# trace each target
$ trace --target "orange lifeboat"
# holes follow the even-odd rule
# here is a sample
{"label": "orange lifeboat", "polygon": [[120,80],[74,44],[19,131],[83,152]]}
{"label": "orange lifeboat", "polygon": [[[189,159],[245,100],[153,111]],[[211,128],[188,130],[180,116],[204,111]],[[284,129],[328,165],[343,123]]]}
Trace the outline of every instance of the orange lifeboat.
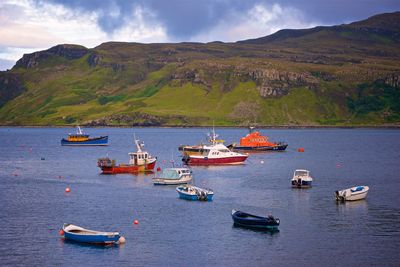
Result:
{"label": "orange lifeboat", "polygon": [[267,136],[265,136],[261,135],[259,131],[254,131],[254,127],[250,127],[250,132],[246,136],[241,138],[240,140],[240,144],[238,146],[236,143],[232,144],[228,147],[235,150],[254,151],[266,151],[270,150],[277,151],[282,151],[286,149],[288,145],[287,143],[283,142],[271,142],[269,141]]}

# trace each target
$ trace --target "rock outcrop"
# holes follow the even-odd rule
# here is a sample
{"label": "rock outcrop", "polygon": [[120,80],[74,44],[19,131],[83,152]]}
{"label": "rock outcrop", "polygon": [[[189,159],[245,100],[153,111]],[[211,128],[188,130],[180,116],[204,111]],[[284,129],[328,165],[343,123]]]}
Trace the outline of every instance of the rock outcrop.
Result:
{"label": "rock outcrop", "polygon": [[19,75],[14,73],[6,72],[0,72],[0,107],[1,107],[8,101],[13,99],[25,91],[26,89],[23,84]]}
{"label": "rock outcrop", "polygon": [[62,44],[64,45],[58,45],[51,48],[47,50],[36,52],[29,54],[24,54],[22,58],[16,62],[15,68],[27,68],[25,69],[37,67],[40,63],[49,58],[53,56],[58,56],[63,57],[69,60],[77,59],[80,58],[88,53],[88,49],[82,46],[76,45]]}

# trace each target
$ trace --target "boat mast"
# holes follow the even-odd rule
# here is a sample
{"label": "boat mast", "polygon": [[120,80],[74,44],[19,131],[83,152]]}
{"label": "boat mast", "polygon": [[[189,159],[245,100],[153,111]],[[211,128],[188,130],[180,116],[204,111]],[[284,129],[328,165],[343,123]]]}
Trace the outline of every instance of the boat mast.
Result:
{"label": "boat mast", "polygon": [[137,152],[142,152],[141,148],[141,144],[140,144],[138,139],[136,139],[135,133],[134,135],[134,141],[137,147]]}
{"label": "boat mast", "polygon": [[83,133],[79,125],[77,125],[77,130],[78,128],[77,134],[79,135],[83,135]]}

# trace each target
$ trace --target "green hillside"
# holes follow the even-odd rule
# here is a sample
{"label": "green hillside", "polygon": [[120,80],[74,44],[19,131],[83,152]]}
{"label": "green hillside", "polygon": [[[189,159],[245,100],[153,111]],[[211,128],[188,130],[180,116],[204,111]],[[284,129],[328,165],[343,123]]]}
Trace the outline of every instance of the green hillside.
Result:
{"label": "green hillside", "polygon": [[305,125],[400,125],[400,12],[374,16],[366,20],[345,25],[299,30],[283,30],[266,37],[232,43],[213,42],[209,43],[147,44],[108,42],[91,49],[76,45],[58,45],[47,50],[24,55],[9,72],[0,72],[0,125],[7,125],[156,125],[210,125],[214,122],[218,125],[234,126],[247,124],[300,126]]}

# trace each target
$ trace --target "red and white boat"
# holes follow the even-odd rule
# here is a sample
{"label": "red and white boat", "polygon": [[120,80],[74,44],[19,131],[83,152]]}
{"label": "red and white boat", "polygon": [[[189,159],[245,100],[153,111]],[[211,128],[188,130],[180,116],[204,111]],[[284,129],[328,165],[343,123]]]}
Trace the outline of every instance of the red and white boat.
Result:
{"label": "red and white boat", "polygon": [[152,156],[147,152],[141,149],[144,144],[135,138],[135,143],[137,147],[137,151],[129,153],[130,159],[129,164],[122,164],[116,165],[115,161],[108,158],[102,158],[98,159],[98,167],[101,168],[103,174],[131,173],[148,172],[152,172],[155,166],[157,158]]}
{"label": "red and white boat", "polygon": [[182,161],[186,164],[191,165],[213,165],[236,164],[242,164],[247,159],[248,155],[231,151],[223,144],[223,140],[216,140],[217,136],[214,129],[210,138],[210,145],[201,145],[201,149],[199,149],[197,153],[190,153],[184,154]]}

